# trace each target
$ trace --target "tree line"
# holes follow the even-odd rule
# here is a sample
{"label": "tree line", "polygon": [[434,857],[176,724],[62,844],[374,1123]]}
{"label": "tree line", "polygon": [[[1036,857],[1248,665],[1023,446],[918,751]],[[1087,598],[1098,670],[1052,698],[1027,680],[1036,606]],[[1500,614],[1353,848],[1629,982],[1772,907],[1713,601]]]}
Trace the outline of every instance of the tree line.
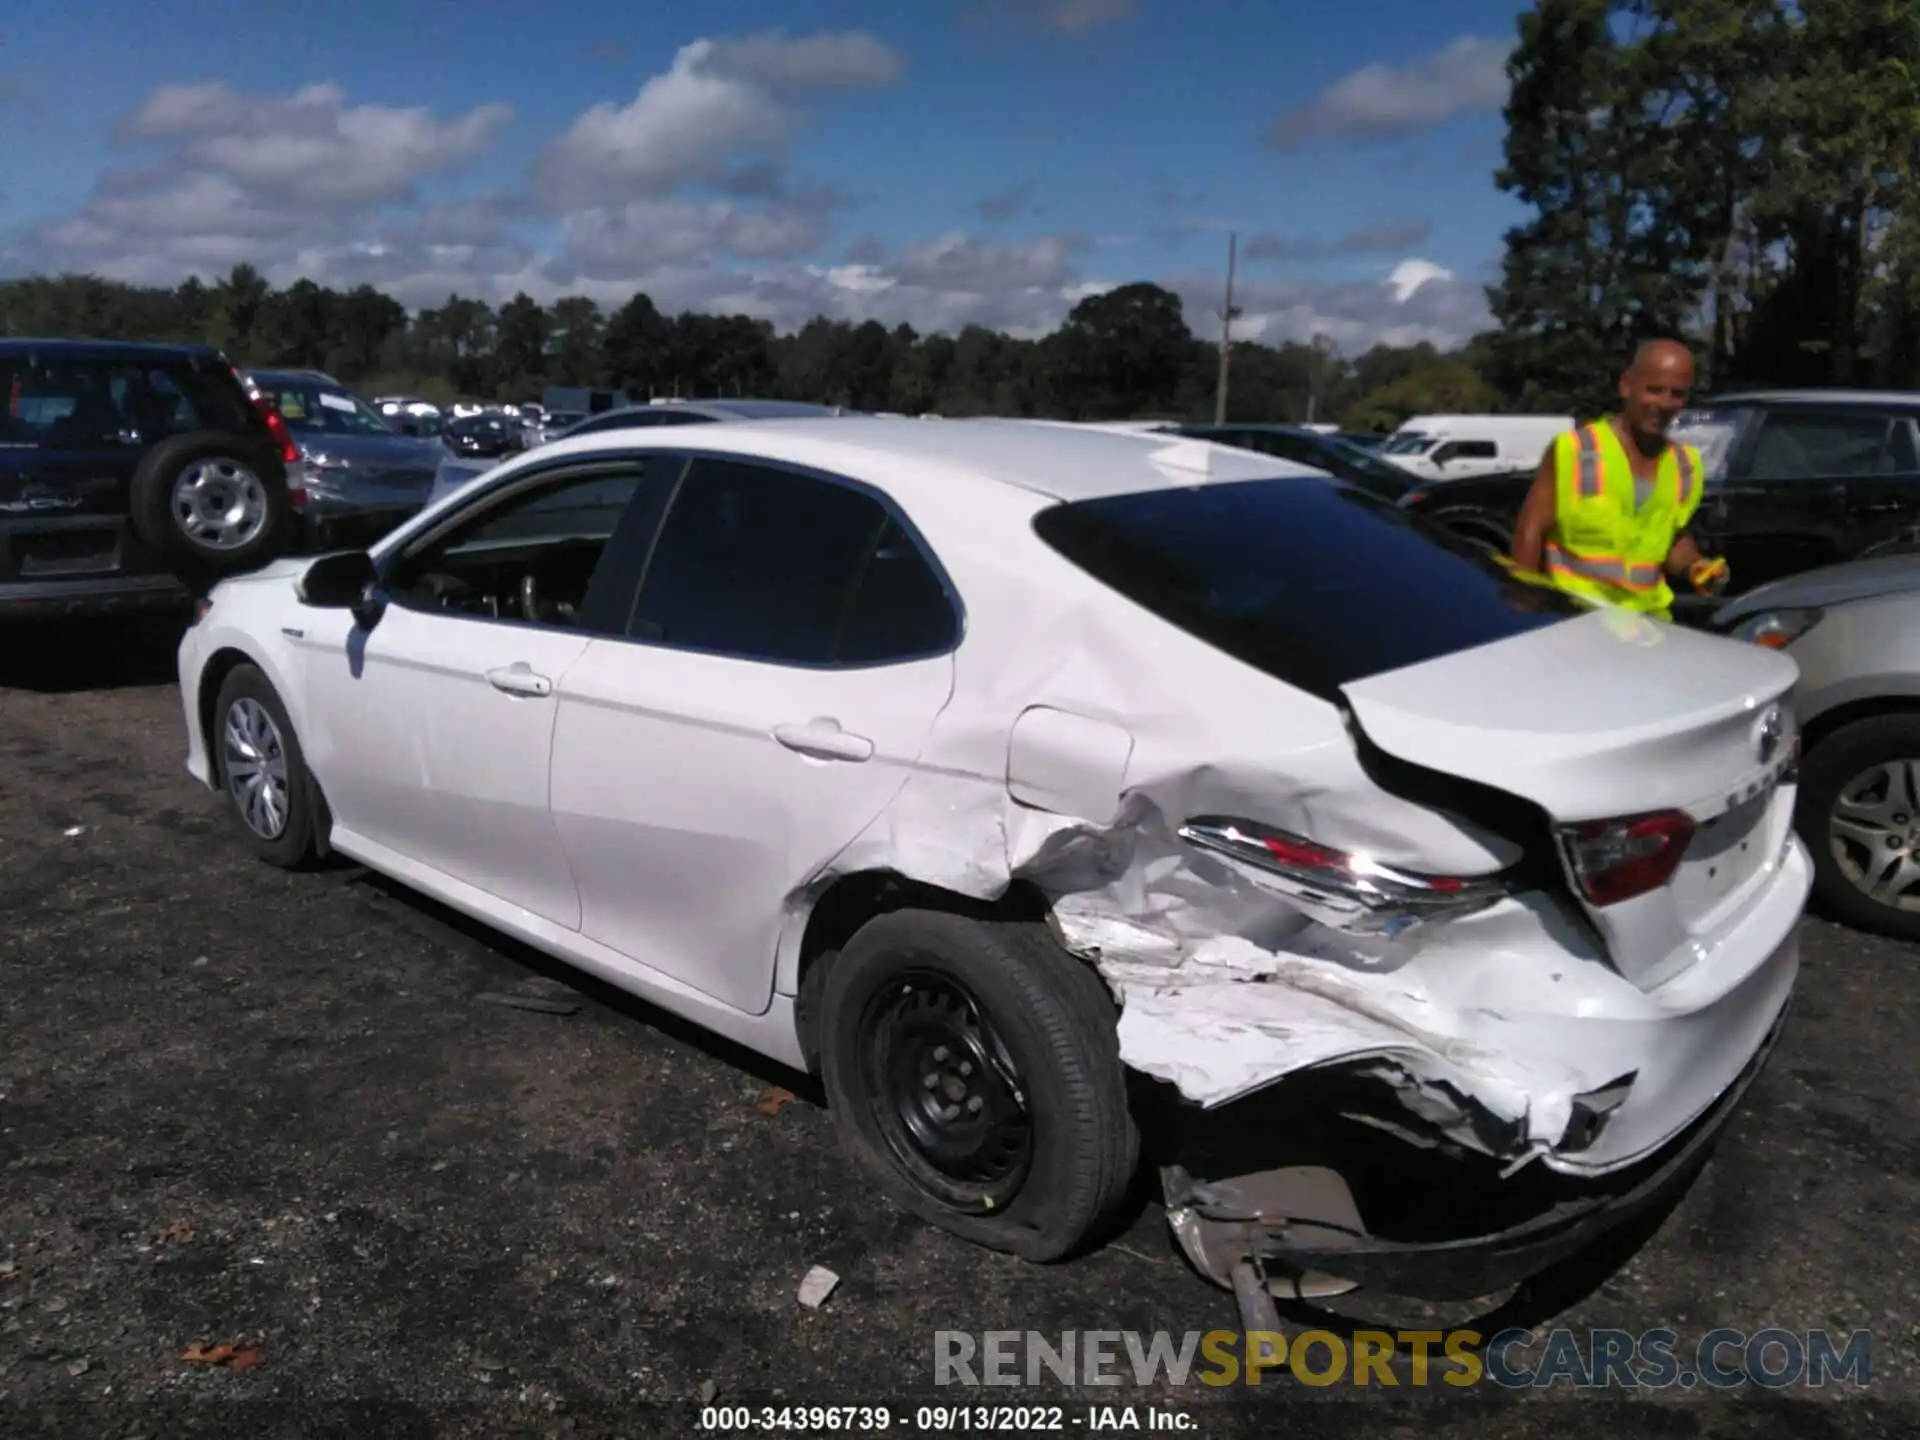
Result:
{"label": "tree line", "polygon": [[[1750,385],[1920,387],[1920,5],[1905,0],[1539,0],[1519,19],[1499,185],[1532,212],[1506,235],[1501,277],[1487,292],[1496,326],[1454,352],[1381,346],[1348,358],[1305,343],[1234,344],[1229,416],[1242,421],[1337,420],[1353,429],[1388,429],[1412,413],[1493,410],[1594,413],[1609,405],[1622,361],[1638,339],[1675,335],[1696,347],[1704,390]],[[454,398],[532,399],[548,384],[621,388],[636,396],[762,395],[916,414],[1211,418],[1218,347],[1192,332],[1173,293],[1145,281],[1082,300],[1050,336],[1028,341],[974,325],[952,335],[818,318],[789,335],[744,315],[664,314],[642,293],[609,312],[582,295],[542,305],[522,293],[498,307],[461,295],[414,314],[370,285],[339,292],[304,279],[278,290],[247,264],[216,282],[145,288],[78,274],[0,281],[0,334],[213,341],[241,364],[318,367],[361,389]]]}
{"label": "tree line", "polygon": [[1920,96],[1920,4],[1907,0],[1540,0],[1519,21],[1500,185],[1534,213],[1507,235],[1502,277],[1489,296],[1499,327],[1485,345],[1487,378],[1511,400],[1532,410],[1574,410],[1604,400],[1621,353],[1637,338],[1669,333],[1695,344],[1709,386],[1867,386],[1910,389],[1920,384]]}
{"label": "tree line", "polygon": [[[1080,301],[1055,333],[1030,341],[972,325],[953,335],[817,318],[789,335],[741,314],[662,313],[645,293],[608,312],[590,298],[569,295],[545,307],[523,293],[497,307],[459,294],[415,314],[370,285],[340,292],[304,279],[276,290],[252,266],[240,265],[215,285],[190,278],[176,288],[141,287],[85,275],[0,281],[0,335],[213,342],[240,365],[320,369],[364,393],[407,393],[434,400],[536,400],[547,385],[622,389],[634,396],[752,396],[803,400],[875,411],[1094,419],[1157,416],[1202,419],[1213,415],[1218,349],[1191,333],[1176,295],[1152,283],[1136,283]],[[1495,399],[1468,365],[1429,346],[1378,347],[1349,360],[1310,345],[1234,344],[1230,415],[1241,420],[1353,419],[1387,429],[1431,397],[1477,406]]]}

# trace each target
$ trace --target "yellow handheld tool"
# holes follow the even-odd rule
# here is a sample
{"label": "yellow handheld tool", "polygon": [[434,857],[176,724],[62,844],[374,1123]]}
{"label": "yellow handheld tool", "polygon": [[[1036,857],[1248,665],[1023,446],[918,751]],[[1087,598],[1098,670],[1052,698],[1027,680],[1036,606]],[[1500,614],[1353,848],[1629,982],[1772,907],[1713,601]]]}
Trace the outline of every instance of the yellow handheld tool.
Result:
{"label": "yellow handheld tool", "polygon": [[1729,566],[1723,557],[1699,560],[1690,568],[1689,577],[1696,592],[1702,594],[1716,594],[1725,589],[1730,577]]}

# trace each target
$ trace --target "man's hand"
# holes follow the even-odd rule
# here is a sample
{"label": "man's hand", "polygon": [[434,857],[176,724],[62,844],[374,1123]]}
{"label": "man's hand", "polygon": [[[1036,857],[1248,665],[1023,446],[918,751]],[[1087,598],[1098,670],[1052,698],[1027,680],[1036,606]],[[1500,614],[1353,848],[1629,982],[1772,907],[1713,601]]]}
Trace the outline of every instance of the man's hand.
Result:
{"label": "man's hand", "polygon": [[1665,569],[1674,577],[1685,576],[1697,594],[1717,594],[1724,590],[1730,578],[1730,568],[1723,557],[1706,557],[1691,534],[1682,534],[1671,547]]}

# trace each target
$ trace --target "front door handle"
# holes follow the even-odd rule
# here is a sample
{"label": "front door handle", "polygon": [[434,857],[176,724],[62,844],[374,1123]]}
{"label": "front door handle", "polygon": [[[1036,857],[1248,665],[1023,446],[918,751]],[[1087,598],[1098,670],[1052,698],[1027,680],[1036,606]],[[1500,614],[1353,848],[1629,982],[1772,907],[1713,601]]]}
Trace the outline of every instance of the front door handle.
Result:
{"label": "front door handle", "polygon": [[818,758],[865,762],[873,754],[874,746],[870,739],[844,731],[834,719],[817,719],[803,724],[785,724],[775,727],[774,736],[784,747]]}
{"label": "front door handle", "polygon": [[502,692],[517,696],[543,698],[552,695],[553,683],[548,677],[536,673],[522,660],[510,666],[488,671],[486,677],[491,685]]}

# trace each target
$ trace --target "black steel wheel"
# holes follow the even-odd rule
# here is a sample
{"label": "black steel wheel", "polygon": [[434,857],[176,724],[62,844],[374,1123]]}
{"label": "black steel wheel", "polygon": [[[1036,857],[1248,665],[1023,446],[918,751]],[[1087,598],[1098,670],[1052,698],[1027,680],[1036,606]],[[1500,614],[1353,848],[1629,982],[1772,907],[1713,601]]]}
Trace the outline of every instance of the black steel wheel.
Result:
{"label": "black steel wheel", "polygon": [[1027,1176],[1032,1156],[1033,1130],[1023,1089],[1005,1044],[982,1015],[977,1001],[954,978],[931,971],[913,971],[870,998],[861,1017],[859,1045],[865,1063],[864,1090],[874,1109],[874,1123],[897,1161],[929,1191],[957,1210],[983,1214],[1006,1209]]}
{"label": "black steel wheel", "polygon": [[1124,1201],[1138,1163],[1139,1143],[1118,1051],[1117,1006],[1092,965],[1066,952],[1042,924],[903,909],[870,919],[841,952],[816,962],[827,967],[817,983],[820,1071],[842,1143],[856,1163],[902,1208],[971,1242],[1040,1262],[1066,1257],[1106,1230]]}

